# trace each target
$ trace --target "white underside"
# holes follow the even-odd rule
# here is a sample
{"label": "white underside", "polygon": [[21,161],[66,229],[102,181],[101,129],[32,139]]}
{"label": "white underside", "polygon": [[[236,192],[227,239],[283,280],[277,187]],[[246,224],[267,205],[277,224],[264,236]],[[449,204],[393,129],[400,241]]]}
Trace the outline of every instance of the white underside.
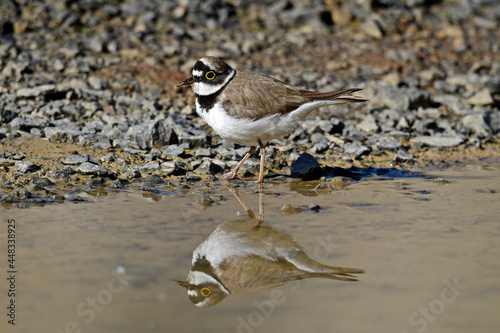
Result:
{"label": "white underside", "polygon": [[316,101],[304,104],[296,110],[284,115],[276,114],[265,117],[255,120],[247,118],[242,118],[230,117],[222,107],[222,102],[218,102],[211,110],[204,110],[196,102],[196,111],[213,129],[220,137],[227,140],[241,145],[252,146],[258,146],[259,139],[264,143],[276,138],[278,138],[290,133],[306,118],[309,113],[320,106],[338,104],[335,100],[329,100],[325,101]]}

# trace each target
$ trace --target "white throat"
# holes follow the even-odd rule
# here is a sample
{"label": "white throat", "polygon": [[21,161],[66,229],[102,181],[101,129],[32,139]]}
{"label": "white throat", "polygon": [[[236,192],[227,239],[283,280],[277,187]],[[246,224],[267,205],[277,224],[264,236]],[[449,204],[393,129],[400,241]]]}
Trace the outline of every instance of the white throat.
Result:
{"label": "white throat", "polygon": [[[233,68],[231,72],[222,83],[217,85],[213,85],[207,84],[203,82],[195,82],[192,84],[192,88],[195,94],[203,96],[206,96],[211,95],[217,92],[223,88],[234,76],[236,71]],[[197,74],[199,74],[193,71],[193,77]]]}

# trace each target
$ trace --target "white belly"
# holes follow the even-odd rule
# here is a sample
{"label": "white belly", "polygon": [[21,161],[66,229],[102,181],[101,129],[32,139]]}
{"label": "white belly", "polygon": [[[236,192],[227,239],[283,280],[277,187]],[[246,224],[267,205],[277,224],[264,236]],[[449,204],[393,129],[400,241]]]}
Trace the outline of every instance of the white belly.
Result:
{"label": "white belly", "polygon": [[227,140],[241,145],[252,146],[258,146],[259,139],[264,143],[276,138],[283,136],[293,131],[302,120],[294,112],[284,115],[277,114],[269,116],[256,120],[245,118],[236,118],[229,116],[223,109],[220,101],[208,112],[200,108],[197,102],[196,107],[197,112],[212,128],[220,137]]}

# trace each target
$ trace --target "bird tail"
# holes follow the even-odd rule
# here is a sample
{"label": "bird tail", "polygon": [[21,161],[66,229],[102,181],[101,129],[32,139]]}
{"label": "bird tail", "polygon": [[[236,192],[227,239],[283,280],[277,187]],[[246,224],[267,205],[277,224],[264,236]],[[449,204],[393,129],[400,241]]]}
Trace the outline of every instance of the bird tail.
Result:
{"label": "bird tail", "polygon": [[363,90],[359,88],[346,88],[348,89],[343,89],[335,91],[327,92],[303,91],[301,93],[302,96],[307,98],[312,101],[317,100],[335,100],[337,104],[343,104],[353,102],[364,102],[368,100],[358,96],[352,95],[352,93]]}
{"label": "bird tail", "polygon": [[351,268],[335,267],[329,266],[331,272],[319,273],[321,275],[317,277],[320,277],[327,278],[345,281],[358,281],[358,277],[351,274],[361,274],[365,273],[365,270],[361,269]]}

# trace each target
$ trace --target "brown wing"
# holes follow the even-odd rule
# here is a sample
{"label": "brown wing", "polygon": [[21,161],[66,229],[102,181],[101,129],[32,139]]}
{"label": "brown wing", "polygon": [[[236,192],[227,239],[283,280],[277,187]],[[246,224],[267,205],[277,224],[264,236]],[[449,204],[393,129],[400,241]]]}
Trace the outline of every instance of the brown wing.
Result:
{"label": "brown wing", "polygon": [[224,260],[220,267],[220,272],[219,277],[221,281],[231,293],[237,293],[248,292],[266,289],[281,285],[294,280],[307,278],[309,273],[298,270],[293,264],[280,261],[266,260],[258,256],[251,255],[244,257],[231,257]]}
{"label": "brown wing", "polygon": [[323,93],[299,89],[274,78],[249,72],[237,72],[230,84],[226,86],[223,93],[225,98],[224,106],[231,116],[237,116],[254,119],[259,119],[266,116],[274,114],[284,114],[295,110],[305,103],[317,100],[336,100],[341,103],[356,102],[366,101],[358,97],[354,96],[339,97],[360,90],[355,88]]}

